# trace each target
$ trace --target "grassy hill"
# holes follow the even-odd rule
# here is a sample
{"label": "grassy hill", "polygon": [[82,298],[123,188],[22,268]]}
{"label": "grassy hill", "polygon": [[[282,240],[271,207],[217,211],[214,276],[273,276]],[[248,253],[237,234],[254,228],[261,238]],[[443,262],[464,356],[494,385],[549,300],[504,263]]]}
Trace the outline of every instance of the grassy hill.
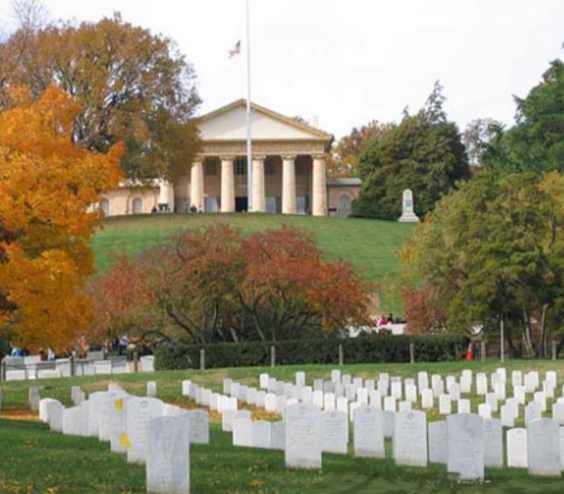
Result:
{"label": "grassy hill", "polygon": [[[257,231],[286,225],[303,229],[312,233],[323,253],[329,258],[342,258],[352,263],[360,275],[371,281],[393,287],[395,276],[399,271],[399,251],[403,241],[413,230],[414,225],[366,219],[325,218],[302,216],[254,214],[207,215],[161,215],[120,217],[106,220],[103,227],[95,236],[93,244],[98,272],[102,272],[111,265],[112,257],[117,253],[137,253],[168,240],[183,229],[200,227],[219,222],[226,222],[247,232]],[[402,309],[397,297],[389,291],[382,296],[385,308],[396,312]]]}

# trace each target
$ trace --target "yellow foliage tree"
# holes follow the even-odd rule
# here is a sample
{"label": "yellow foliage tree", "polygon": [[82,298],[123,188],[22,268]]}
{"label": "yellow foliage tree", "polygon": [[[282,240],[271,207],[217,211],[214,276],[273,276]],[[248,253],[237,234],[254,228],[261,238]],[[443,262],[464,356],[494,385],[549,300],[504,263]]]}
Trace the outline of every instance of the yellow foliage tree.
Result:
{"label": "yellow foliage tree", "polygon": [[70,97],[56,87],[51,87],[34,101],[24,89],[12,90],[11,109],[0,113],[0,331],[7,332],[19,345],[32,349],[50,346],[57,350],[68,348],[88,325],[91,317],[90,301],[84,292],[84,281],[93,271],[93,256],[91,248],[91,236],[102,215],[91,206],[99,201],[99,194],[118,185],[120,178],[119,163],[124,150],[121,144],[115,145],[105,154],[94,153],[72,143],[73,122],[80,108]]}

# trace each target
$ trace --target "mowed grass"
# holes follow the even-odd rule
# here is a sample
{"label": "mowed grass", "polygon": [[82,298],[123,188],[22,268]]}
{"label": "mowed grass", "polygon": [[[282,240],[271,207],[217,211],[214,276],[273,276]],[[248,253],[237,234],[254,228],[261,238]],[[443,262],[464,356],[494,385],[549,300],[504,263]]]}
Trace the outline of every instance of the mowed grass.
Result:
{"label": "mowed grass", "polygon": [[[210,446],[194,445],[191,450],[192,487],[195,494],[229,493],[286,494],[311,493],[382,493],[403,494],[452,493],[485,494],[558,493],[564,490],[564,480],[530,477],[525,470],[509,469],[486,469],[486,481],[482,484],[458,484],[449,477],[444,466],[431,465],[427,468],[402,467],[394,464],[390,448],[386,460],[353,458],[351,451],[347,456],[323,454],[323,467],[321,471],[298,471],[285,469],[283,452],[232,447],[230,434],[221,432],[218,415],[213,413]],[[135,465],[128,465],[124,457],[110,452],[108,445],[93,439],[67,437],[48,431],[46,426],[35,421],[0,419],[0,493],[36,493],[71,494],[94,493],[144,493],[144,467]],[[70,386],[79,385],[88,392],[107,388],[109,382],[119,382],[131,394],[144,395],[146,381],[155,380],[158,384],[158,396],[165,401],[189,408],[195,404],[181,395],[181,380],[188,379],[219,391],[226,376],[257,387],[260,372],[267,372],[280,379],[292,381],[297,370],[306,370],[308,383],[317,377],[329,378],[332,366],[281,366],[275,369],[259,368],[216,369],[205,371],[172,371],[107,377],[99,376],[42,381],[41,396],[61,399],[66,405],[70,405]],[[415,377],[419,369],[432,373],[460,375],[463,368],[470,368],[475,372],[493,372],[500,364],[494,360],[485,364],[460,362],[429,364],[389,364],[344,366],[341,371],[366,378],[376,378],[380,371],[404,377]],[[4,404],[4,418],[26,415],[28,382],[3,384]],[[514,369],[540,371],[557,370],[560,385],[564,380],[564,362],[538,361],[512,361],[505,364],[509,372]],[[429,420],[438,420],[437,409],[428,413]],[[480,400],[472,396],[473,412]],[[264,417],[264,412],[254,410],[255,418]]]}
{"label": "mowed grass", "polygon": [[[349,261],[355,268],[358,274],[367,280],[391,287],[399,274],[399,252],[404,239],[414,230],[414,225],[368,219],[340,218],[240,213],[227,215],[159,215],[112,218],[105,221],[103,227],[96,234],[93,241],[97,272],[103,272],[111,265],[116,254],[135,254],[170,240],[180,231],[191,228],[197,228],[221,222],[227,223],[248,233],[275,228],[285,225],[302,229],[310,233],[325,256],[332,259],[339,258]],[[382,302],[386,309],[396,312],[401,312],[401,303],[393,290],[384,291]]]}

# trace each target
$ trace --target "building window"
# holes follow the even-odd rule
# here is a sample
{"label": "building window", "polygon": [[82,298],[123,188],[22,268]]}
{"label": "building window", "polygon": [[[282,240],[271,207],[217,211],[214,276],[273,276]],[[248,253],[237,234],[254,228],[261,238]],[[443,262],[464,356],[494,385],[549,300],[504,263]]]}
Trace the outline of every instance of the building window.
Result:
{"label": "building window", "polygon": [[143,200],[140,198],[135,198],[133,201],[132,206],[132,210],[133,214],[142,214],[143,212]]}
{"label": "building window", "polygon": [[337,212],[337,216],[344,217],[348,217],[351,213],[351,200],[349,195],[345,193],[343,193],[340,197]]}
{"label": "building window", "polygon": [[110,204],[108,199],[103,199],[100,201],[99,208],[105,217],[109,216],[110,214]]}
{"label": "building window", "polygon": [[276,174],[276,163],[272,161],[266,161],[265,164],[265,175],[267,175],[272,176]]}
{"label": "building window", "polygon": [[217,176],[217,163],[214,161],[210,162],[207,162],[205,166],[205,175],[208,176]]}
{"label": "building window", "polygon": [[235,161],[235,174],[238,175],[246,175],[247,173],[247,160],[244,156],[243,158],[237,158]]}

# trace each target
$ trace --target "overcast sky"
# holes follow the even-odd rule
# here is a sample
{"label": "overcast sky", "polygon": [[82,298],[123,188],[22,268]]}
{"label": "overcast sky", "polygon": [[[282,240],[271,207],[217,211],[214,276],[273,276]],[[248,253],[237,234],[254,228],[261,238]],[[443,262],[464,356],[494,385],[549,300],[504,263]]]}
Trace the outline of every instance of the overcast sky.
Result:
{"label": "overcast sky", "polygon": [[[320,127],[338,137],[373,118],[382,121],[398,120],[404,107],[416,110],[423,104],[437,78],[445,85],[448,113],[462,128],[475,117],[491,117],[512,124],[515,109],[512,94],[524,96],[538,81],[550,61],[563,55],[564,27],[564,0],[251,0],[252,100],[289,116],[299,115],[309,120],[317,117]],[[200,114],[245,96],[244,58],[228,60],[228,51],[245,33],[244,0],[90,0],[45,0],[51,17],[94,21],[120,10],[125,20],[173,38],[195,67],[202,104]],[[0,17],[4,26],[9,25],[10,0],[0,0]]]}

